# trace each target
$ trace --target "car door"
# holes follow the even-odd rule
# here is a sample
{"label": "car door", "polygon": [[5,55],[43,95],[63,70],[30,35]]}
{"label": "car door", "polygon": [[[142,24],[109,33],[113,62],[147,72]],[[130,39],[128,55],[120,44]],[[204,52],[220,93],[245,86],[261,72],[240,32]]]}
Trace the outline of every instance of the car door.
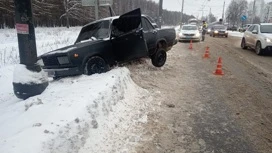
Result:
{"label": "car door", "polygon": [[113,46],[113,50],[116,60],[120,62],[124,62],[143,57],[148,56],[148,51],[146,43],[144,38],[142,29],[140,27],[139,29],[141,22],[141,9],[137,9],[122,15],[117,19],[113,20],[112,24],[112,28],[111,39]]}
{"label": "car door", "polygon": [[142,18],[142,26],[145,40],[146,40],[147,45],[149,52],[151,55],[155,53],[156,49],[157,31],[151,24],[147,18],[143,17]]}
{"label": "car door", "polygon": [[258,37],[257,39],[259,31],[259,26],[257,25],[256,24],[253,30],[253,31],[257,31],[257,33],[252,33],[252,45],[255,49],[256,46],[256,44]]}
{"label": "car door", "polygon": [[252,25],[245,33],[245,38],[247,45],[251,46],[252,47],[253,43],[252,40],[253,42],[252,36],[253,38],[252,32],[255,26],[256,25]]}

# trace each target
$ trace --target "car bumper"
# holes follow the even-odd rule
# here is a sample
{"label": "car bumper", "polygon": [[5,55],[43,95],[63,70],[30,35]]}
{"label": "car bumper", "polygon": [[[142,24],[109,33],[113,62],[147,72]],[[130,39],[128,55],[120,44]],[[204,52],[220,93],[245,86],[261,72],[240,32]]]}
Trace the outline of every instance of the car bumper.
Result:
{"label": "car bumper", "polygon": [[267,51],[272,52],[272,45],[270,46],[266,46],[264,49]]}
{"label": "car bumper", "polygon": [[212,35],[217,36],[228,36],[228,33],[215,33]]}
{"label": "car bumper", "polygon": [[60,77],[71,76],[78,75],[82,74],[82,71],[77,67],[73,67],[75,68],[68,68],[52,69],[42,69],[46,72],[47,72],[49,77]]}
{"label": "car bumper", "polygon": [[180,37],[179,40],[182,41],[188,41],[193,40],[194,41],[198,41],[202,38],[193,36],[191,37]]}

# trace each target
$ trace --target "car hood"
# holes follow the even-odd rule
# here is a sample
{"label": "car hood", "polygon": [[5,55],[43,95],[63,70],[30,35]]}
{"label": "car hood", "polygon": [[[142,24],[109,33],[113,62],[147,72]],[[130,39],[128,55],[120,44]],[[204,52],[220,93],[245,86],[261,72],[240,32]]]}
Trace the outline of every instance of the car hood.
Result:
{"label": "car hood", "polygon": [[214,31],[228,31],[225,29],[214,29]]}
{"label": "car hood", "polygon": [[272,39],[272,33],[263,33],[262,35],[266,38]]}
{"label": "car hood", "polygon": [[200,32],[197,30],[181,30],[180,33],[183,34],[195,34]]}
{"label": "car hood", "polygon": [[58,54],[66,54],[70,52],[72,52],[80,48],[84,48],[82,47],[93,45],[104,41],[106,40],[91,40],[89,41],[85,41],[73,44],[73,45],[68,46],[61,48],[60,48],[56,50],[51,51],[42,55],[41,57],[46,56],[48,56]]}

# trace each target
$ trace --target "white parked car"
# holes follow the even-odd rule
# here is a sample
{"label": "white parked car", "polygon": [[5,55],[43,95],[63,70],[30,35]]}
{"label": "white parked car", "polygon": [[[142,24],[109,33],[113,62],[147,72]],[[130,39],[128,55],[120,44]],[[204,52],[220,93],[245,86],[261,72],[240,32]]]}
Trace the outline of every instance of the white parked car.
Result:
{"label": "white parked car", "polygon": [[272,51],[272,23],[262,23],[260,24],[255,24],[249,27],[245,32],[241,42],[241,46],[243,49],[247,49],[249,47],[255,49],[255,51],[257,55],[261,55],[265,52],[268,51]]}
{"label": "white parked car", "polygon": [[179,40],[182,41],[189,41],[191,40],[196,41],[200,41],[201,39],[201,34],[197,26],[198,25],[194,25],[190,24],[191,25],[183,25],[180,31],[179,36]]}

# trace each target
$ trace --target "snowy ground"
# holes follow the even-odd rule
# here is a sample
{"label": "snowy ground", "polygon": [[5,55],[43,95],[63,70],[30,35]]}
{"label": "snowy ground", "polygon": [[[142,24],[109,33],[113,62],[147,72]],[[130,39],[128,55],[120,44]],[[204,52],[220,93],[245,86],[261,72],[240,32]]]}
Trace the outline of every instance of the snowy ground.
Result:
{"label": "snowy ground", "polygon": [[[51,80],[49,85],[43,94],[28,99],[24,101],[17,99],[13,93],[13,88],[12,83],[15,64],[19,62],[18,58],[17,39],[15,30],[9,29],[4,30],[0,30],[0,132],[0,152],[3,153],[60,153],[77,152],[81,153],[98,152],[114,153],[115,152],[133,152],[141,138],[142,126],[147,120],[147,114],[150,108],[148,103],[153,99],[149,95],[148,91],[137,86],[130,77],[130,71],[126,68],[116,68],[109,72],[101,75],[71,77],[55,81]],[[38,56],[48,51],[74,43],[80,29],[79,27],[69,29],[63,28],[37,28],[36,32]]]}
{"label": "snowy ground", "polygon": [[[40,55],[51,50],[66,46],[66,45],[70,45],[74,43],[76,39],[81,27],[72,27],[68,29],[66,28],[62,28],[56,27],[58,28],[35,28],[36,36],[37,51],[38,55]],[[16,31],[15,29],[0,29],[0,67],[19,63],[19,58],[18,43]]]}
{"label": "snowy ground", "polygon": [[229,35],[231,36],[238,37],[242,38],[243,36],[245,34],[237,31],[228,31]]}

